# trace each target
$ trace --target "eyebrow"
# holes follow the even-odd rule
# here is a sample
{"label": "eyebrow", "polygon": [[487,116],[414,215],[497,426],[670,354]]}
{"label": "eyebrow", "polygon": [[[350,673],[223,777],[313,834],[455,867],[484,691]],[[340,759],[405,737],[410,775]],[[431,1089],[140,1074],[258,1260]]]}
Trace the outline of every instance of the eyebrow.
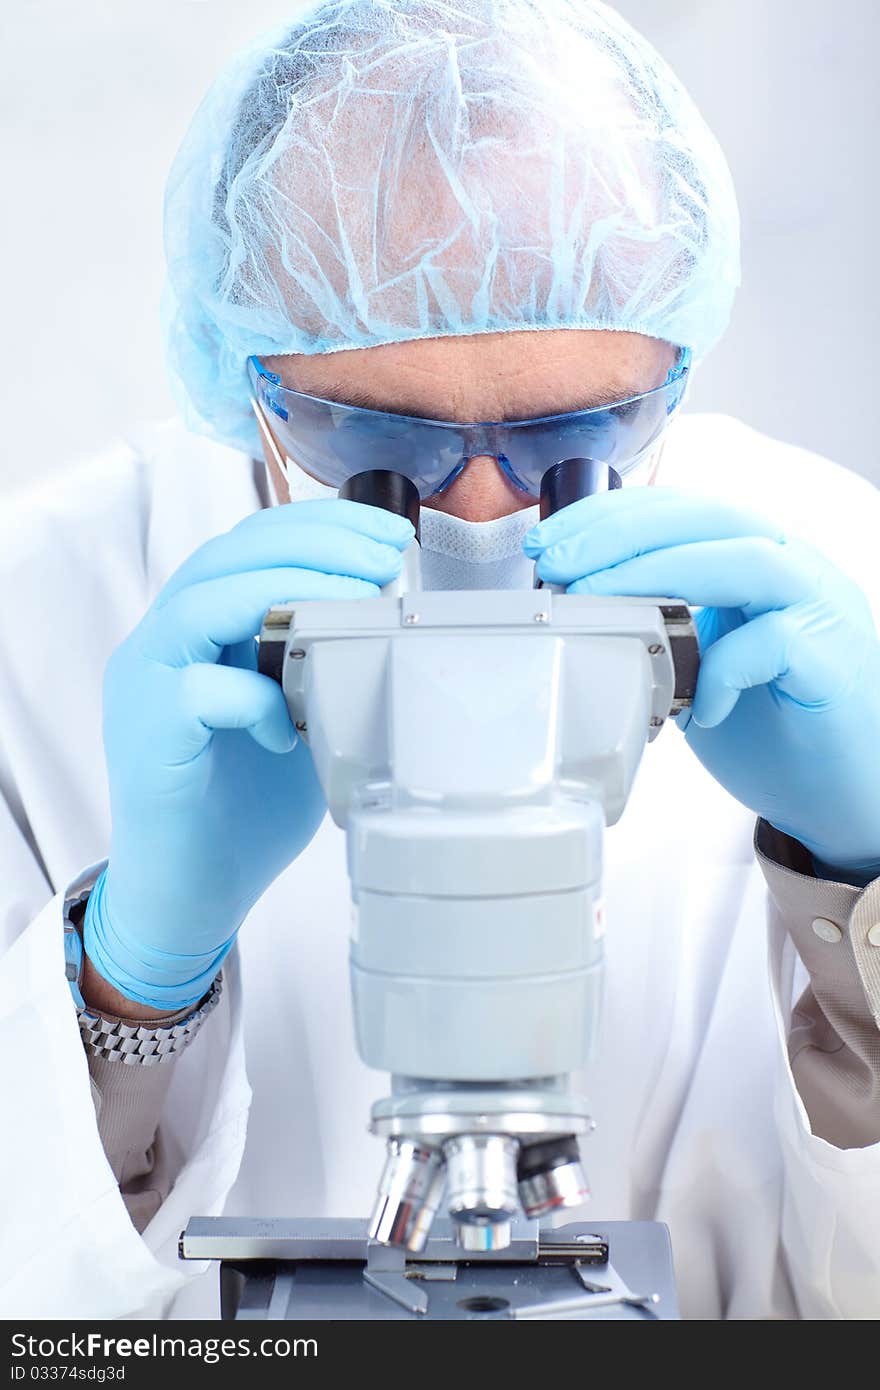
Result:
{"label": "eyebrow", "polygon": [[[341,381],[330,383],[319,392],[303,391],[338,404],[389,414],[449,422],[448,417],[427,415],[417,402],[400,399],[391,402],[364,389]],[[497,423],[546,418],[614,404],[644,393],[653,388],[640,384],[614,382],[603,389],[594,389],[579,396],[562,408],[555,407],[534,411],[527,415],[506,413]],[[452,423],[485,423],[480,421],[470,420]]]}

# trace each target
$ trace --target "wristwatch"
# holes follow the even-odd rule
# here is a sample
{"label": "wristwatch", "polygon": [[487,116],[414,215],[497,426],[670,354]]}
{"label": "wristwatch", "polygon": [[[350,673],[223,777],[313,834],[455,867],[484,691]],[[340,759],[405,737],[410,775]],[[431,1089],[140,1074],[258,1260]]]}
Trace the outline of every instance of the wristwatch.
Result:
{"label": "wristwatch", "polygon": [[102,1014],[86,1005],[81,991],[84,951],[78,922],[88,897],[88,893],[65,904],[64,927],[65,973],[71,989],[84,1047],[89,1055],[129,1065],[151,1066],[172,1060],[188,1046],[219,1002],[222,994],[222,973],[217,976],[208,991],[195,1007],[160,1023],[133,1020]]}

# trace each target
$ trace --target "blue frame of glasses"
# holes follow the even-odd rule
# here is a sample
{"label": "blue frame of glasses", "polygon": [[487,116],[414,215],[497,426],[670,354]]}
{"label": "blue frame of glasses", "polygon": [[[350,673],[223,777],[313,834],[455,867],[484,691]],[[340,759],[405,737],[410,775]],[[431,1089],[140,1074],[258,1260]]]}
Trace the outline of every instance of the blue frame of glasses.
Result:
{"label": "blue frame of glasses", "polygon": [[[637,395],[579,411],[522,420],[463,423],[378,411],[292,390],[254,356],[248,359],[249,374],[258,402],[268,408],[292,438],[283,442],[296,450],[298,462],[328,486],[336,486],[363,466],[363,453],[373,445],[385,466],[404,473],[415,481],[423,499],[450,486],[470,458],[481,454],[495,457],[514,485],[531,495],[537,495],[541,474],[550,463],[578,451],[612,464],[620,473],[652,445],[683,398],[692,356],[690,350],[682,347],[663,384]],[[640,420],[649,427],[648,436],[629,454],[618,445],[636,442]],[[300,420],[291,419],[291,408],[300,404]],[[507,451],[512,443],[519,462],[512,462]]]}

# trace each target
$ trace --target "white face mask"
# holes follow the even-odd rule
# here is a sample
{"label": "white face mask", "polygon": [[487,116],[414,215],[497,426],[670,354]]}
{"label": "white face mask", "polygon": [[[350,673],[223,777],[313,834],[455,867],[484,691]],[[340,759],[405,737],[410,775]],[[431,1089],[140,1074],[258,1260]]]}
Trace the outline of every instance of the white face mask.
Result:
{"label": "white face mask", "polygon": [[[479,522],[469,521],[423,506],[420,518],[422,586],[428,590],[532,588],[534,564],[523,552],[522,544],[526,534],[539,521],[539,506],[535,504],[493,521]],[[273,457],[288,486],[291,502],[336,497],[338,490],[319,482],[289,457],[282,458],[256,404],[255,413]],[[626,471],[625,485],[644,485],[654,480],[663,446],[661,439]]]}
{"label": "white face mask", "polygon": [[422,584],[425,589],[443,590],[456,589],[501,589],[532,588],[534,572],[533,562],[523,553],[522,544],[525,536],[539,520],[539,508],[536,504],[495,520],[480,522],[469,521],[424,506],[420,515]]}

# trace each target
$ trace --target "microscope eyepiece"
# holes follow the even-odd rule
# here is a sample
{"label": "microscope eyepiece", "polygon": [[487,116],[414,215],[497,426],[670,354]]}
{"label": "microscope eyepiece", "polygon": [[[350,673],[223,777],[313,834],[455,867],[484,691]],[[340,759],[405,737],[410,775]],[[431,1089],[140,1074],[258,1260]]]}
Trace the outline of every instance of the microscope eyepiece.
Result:
{"label": "microscope eyepiece", "polygon": [[582,457],[573,457],[559,462],[549,468],[542,477],[540,491],[540,516],[543,520],[574,502],[597,493],[621,488],[621,477],[610,465]]}
{"label": "microscope eyepiece", "polygon": [[418,489],[410,478],[401,473],[384,469],[370,469],[357,474],[347,480],[339,490],[338,497],[381,508],[409,519],[413,526],[418,540],[419,534],[420,500]]}

